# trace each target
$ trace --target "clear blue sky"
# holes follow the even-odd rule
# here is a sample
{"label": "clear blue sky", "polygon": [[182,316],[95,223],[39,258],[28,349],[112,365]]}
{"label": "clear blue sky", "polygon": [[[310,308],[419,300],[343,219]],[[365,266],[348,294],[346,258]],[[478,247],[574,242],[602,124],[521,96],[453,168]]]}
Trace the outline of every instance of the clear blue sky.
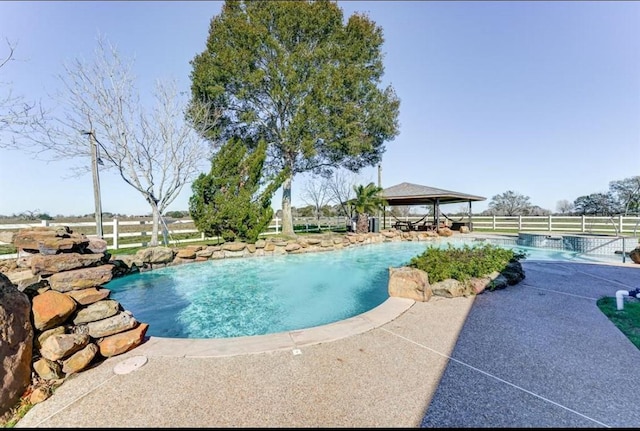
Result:
{"label": "clear blue sky", "polygon": [[[558,200],[574,200],[580,196],[609,190],[609,182],[640,175],[640,2],[586,1],[549,2],[415,1],[339,1],[346,18],[354,12],[365,12],[384,30],[385,84],[392,84],[401,100],[399,136],[387,144],[382,163],[382,187],[409,182],[487,197],[486,201],[473,204],[474,213],[486,209],[492,196],[511,190],[529,197],[531,203],[555,212]],[[149,91],[155,79],[175,77],[185,90],[189,89],[190,60],[204,49],[210,21],[220,10],[222,2],[116,1],[99,2],[5,1],[0,2],[0,37],[17,43],[16,60],[0,70],[0,81],[13,83],[14,92],[31,99],[46,97],[60,85],[55,76],[63,71],[62,64],[79,57],[90,58],[99,32],[118,47],[120,54],[134,58],[141,92]],[[68,178],[65,162],[41,163],[15,151],[0,150],[0,214],[8,215],[37,209],[52,214],[74,215],[94,212],[92,177]],[[140,195],[116,176],[101,175],[102,211],[144,215],[151,211]],[[188,185],[169,210],[187,210],[191,190]],[[293,205],[304,205],[299,195],[306,177],[295,177],[293,185]],[[362,171],[362,182],[377,181],[376,167]],[[274,197],[274,208],[280,208],[280,192]]]}

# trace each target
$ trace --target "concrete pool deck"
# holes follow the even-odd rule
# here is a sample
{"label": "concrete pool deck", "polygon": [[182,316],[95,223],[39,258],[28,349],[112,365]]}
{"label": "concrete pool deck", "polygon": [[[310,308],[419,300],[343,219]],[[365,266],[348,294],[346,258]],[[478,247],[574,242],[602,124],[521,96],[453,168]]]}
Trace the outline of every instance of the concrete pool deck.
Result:
{"label": "concrete pool deck", "polygon": [[48,400],[33,407],[15,427],[483,427],[637,427],[640,423],[638,400],[640,352],[598,309],[596,299],[640,286],[640,265],[523,262],[526,278],[516,286],[468,298],[434,298],[424,304],[396,298],[365,314],[323,327],[266,336],[221,340],[177,340],[152,337],[135,349],[67,379]]}

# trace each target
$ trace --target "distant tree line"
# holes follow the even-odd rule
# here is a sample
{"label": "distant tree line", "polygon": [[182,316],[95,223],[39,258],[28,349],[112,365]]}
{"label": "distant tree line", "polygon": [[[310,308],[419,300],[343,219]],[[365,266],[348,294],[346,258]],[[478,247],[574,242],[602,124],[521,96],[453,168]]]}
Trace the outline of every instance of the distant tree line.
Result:
{"label": "distant tree line", "polygon": [[[95,220],[95,213],[80,214],[76,215],[75,214],[67,215],[59,214],[52,216],[47,212],[36,209],[34,210],[28,210],[18,213],[14,213],[10,215],[6,215],[0,214],[0,220],[36,221],[45,220],[53,221],[56,220],[83,219],[90,219]],[[103,212],[102,214],[104,218],[119,218],[123,219],[130,218],[152,217],[152,214],[140,215],[131,215],[108,212]],[[189,217],[188,211],[171,211],[172,214],[178,214],[181,216],[169,216],[176,218]]]}
{"label": "distant tree line", "polygon": [[[529,197],[514,191],[510,190],[492,197],[489,203],[489,208],[478,215],[514,216],[521,215],[535,216],[556,215],[588,215],[593,216],[634,215],[640,213],[640,175],[621,180],[611,181],[607,192],[599,192],[579,197],[572,202],[568,200],[558,200],[555,212],[530,203]],[[303,189],[303,202],[307,205],[291,208],[293,217],[300,218],[313,218],[342,216],[351,218],[355,215],[346,203],[355,197],[354,188],[358,183],[358,176],[348,171],[336,171],[331,177],[314,176],[309,179]],[[94,218],[94,213],[75,216],[56,215],[52,216],[45,211],[36,209],[10,215],[0,215],[0,220],[12,219],[29,221],[44,220],[52,220],[64,218]],[[400,217],[430,214],[432,210],[429,206],[395,206],[386,208],[386,215]],[[189,210],[174,210],[165,212],[166,217],[175,219],[191,217]],[[468,211],[466,205],[448,214],[457,216],[466,215]],[[124,214],[106,212],[102,214],[108,218],[122,217],[131,217]],[[282,210],[277,210],[274,215],[282,219]]]}
{"label": "distant tree line", "polygon": [[572,202],[565,200],[558,200],[555,213],[549,210],[531,204],[529,197],[514,191],[510,190],[492,197],[487,210],[480,215],[500,215],[505,216],[528,215],[584,215],[597,216],[632,215],[640,213],[640,175],[619,180],[611,181],[607,192],[599,192],[579,197]]}
{"label": "distant tree line", "polygon": [[4,219],[21,220],[27,221],[50,220],[54,219],[48,213],[40,211],[39,208],[35,210],[28,210],[17,214],[7,215],[0,215],[0,219]]}

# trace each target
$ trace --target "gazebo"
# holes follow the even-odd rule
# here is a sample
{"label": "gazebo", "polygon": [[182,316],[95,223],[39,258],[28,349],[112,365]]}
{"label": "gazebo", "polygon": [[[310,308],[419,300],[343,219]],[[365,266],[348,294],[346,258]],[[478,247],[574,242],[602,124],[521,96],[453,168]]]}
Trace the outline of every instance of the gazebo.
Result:
{"label": "gazebo", "polygon": [[[487,200],[484,197],[447,190],[404,182],[403,183],[386,188],[382,192],[382,196],[386,201],[388,206],[423,205],[433,205],[433,222],[436,227],[440,225],[440,213],[439,208],[440,204],[444,204],[468,202],[469,208],[469,229],[472,230],[472,202]],[[385,213],[385,221],[384,225],[386,225],[386,210]]]}

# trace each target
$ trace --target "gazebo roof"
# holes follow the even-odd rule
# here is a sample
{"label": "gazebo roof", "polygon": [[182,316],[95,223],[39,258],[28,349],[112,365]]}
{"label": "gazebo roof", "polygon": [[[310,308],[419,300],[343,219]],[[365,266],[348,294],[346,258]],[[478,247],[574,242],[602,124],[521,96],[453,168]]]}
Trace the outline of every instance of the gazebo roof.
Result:
{"label": "gazebo roof", "polygon": [[382,191],[382,195],[390,206],[405,205],[418,205],[433,204],[438,200],[439,204],[444,204],[487,200],[483,197],[431,187],[404,182],[400,184],[387,188]]}

